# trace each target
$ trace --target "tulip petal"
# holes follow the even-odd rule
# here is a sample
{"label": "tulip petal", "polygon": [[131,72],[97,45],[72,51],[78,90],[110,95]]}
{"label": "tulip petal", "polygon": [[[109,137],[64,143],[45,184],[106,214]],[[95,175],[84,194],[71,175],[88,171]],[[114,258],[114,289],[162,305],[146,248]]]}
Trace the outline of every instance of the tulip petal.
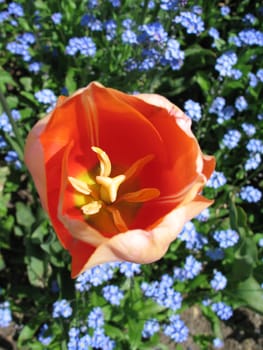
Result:
{"label": "tulip petal", "polygon": [[50,115],[49,115],[38,122],[33,128],[30,132],[27,138],[24,151],[24,157],[25,163],[29,170],[32,175],[35,185],[39,194],[42,206],[47,211],[48,204],[47,204],[46,181],[44,155],[42,144],[40,142],[39,138],[41,134],[45,128],[47,122],[50,118]]}
{"label": "tulip petal", "polygon": [[[208,200],[201,196],[196,196],[196,198],[191,202],[174,210],[163,218],[156,227],[153,227],[150,231],[138,230],[131,230],[115,236],[98,247],[95,251],[78,272],[75,270],[75,276],[80,273],[101,263],[119,261],[129,261],[142,264],[151,263],[158,260],[163,257],[172,241],[176,239],[176,238],[183,228],[184,224],[196,216],[202,211],[213,203],[213,201]],[[79,258],[76,256],[72,256],[73,260]]]}

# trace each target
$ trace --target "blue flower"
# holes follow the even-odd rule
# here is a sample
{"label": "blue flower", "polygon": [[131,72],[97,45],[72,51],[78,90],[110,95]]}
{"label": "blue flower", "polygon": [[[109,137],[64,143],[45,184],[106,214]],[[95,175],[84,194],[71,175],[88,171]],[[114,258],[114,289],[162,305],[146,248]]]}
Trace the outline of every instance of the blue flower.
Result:
{"label": "blue flower", "polygon": [[12,314],[10,308],[10,303],[7,301],[0,303],[0,327],[8,327],[12,321]]}
{"label": "blue flower", "polygon": [[[12,125],[10,124],[8,116],[7,117],[6,113],[2,113],[4,114],[0,115],[0,129],[9,134],[12,134]],[[14,121],[18,121],[21,117],[21,116],[19,111],[14,109],[14,110],[11,111],[11,114]]]}
{"label": "blue flower", "polygon": [[203,210],[199,215],[195,217],[195,219],[201,222],[203,222],[207,221],[210,215],[210,212],[208,208],[207,208]]}
{"label": "blue flower", "polygon": [[179,70],[183,64],[184,58],[184,52],[180,50],[180,45],[178,41],[174,39],[169,39],[167,42],[166,48],[164,52],[164,56],[161,63],[164,65],[168,64],[170,65],[172,70]]}
{"label": "blue flower", "polygon": [[133,26],[135,25],[134,19],[133,21],[131,18],[127,18],[122,21],[122,25],[125,29],[129,29]]}
{"label": "blue flower", "polygon": [[263,154],[263,141],[259,139],[250,139],[249,142],[248,142],[246,147],[249,152],[258,153]]}
{"label": "blue flower", "polygon": [[103,25],[101,21],[99,20],[94,16],[89,14],[85,14],[82,18],[81,21],[81,25],[86,26],[92,30],[93,31],[102,31],[103,27]]}
{"label": "blue flower", "polygon": [[89,348],[93,344],[91,336],[88,334],[85,335],[79,338],[77,345],[77,350],[85,350]]}
{"label": "blue flower", "polygon": [[13,2],[11,2],[8,6],[8,12],[11,16],[12,15],[19,17],[23,17],[24,16],[24,12],[23,8],[20,4]]}
{"label": "blue flower", "polygon": [[231,12],[229,7],[227,6],[222,6],[220,9],[220,11],[222,15],[222,16],[226,16],[230,14],[230,12]]}
{"label": "blue flower", "polygon": [[88,0],[88,5],[87,5],[89,9],[93,9],[97,7],[98,5],[98,0]]}
{"label": "blue flower", "polygon": [[214,171],[211,176],[206,185],[209,187],[216,189],[225,185],[227,181],[227,180],[223,172]]}
{"label": "blue flower", "polygon": [[120,7],[121,3],[120,0],[109,0],[109,1],[112,5],[114,7]]}
{"label": "blue flower", "polygon": [[83,55],[87,57],[91,57],[95,56],[96,52],[96,45],[90,37],[75,37],[70,39],[68,44],[66,47],[66,54],[73,56],[77,53],[79,52]]}
{"label": "blue flower", "polygon": [[206,255],[212,260],[214,261],[221,260],[223,259],[225,255],[223,249],[219,248],[214,248],[216,249],[210,249],[206,251]]}
{"label": "blue flower", "polygon": [[[7,147],[7,144],[3,137],[0,135],[0,149]],[[0,120],[1,122],[1,118],[0,116]]]}
{"label": "blue flower", "polygon": [[173,10],[174,10],[174,11],[178,9],[178,0],[161,0],[160,4],[160,8],[166,11]]}
{"label": "blue flower", "polygon": [[253,25],[256,21],[256,17],[252,14],[251,13],[247,13],[247,15],[246,13],[243,19],[244,22],[248,23]]}
{"label": "blue flower", "polygon": [[99,307],[94,307],[91,311],[88,316],[87,321],[89,327],[95,329],[103,327],[104,323],[104,315],[103,310]]}
{"label": "blue flower", "polygon": [[166,277],[162,278],[160,282],[156,281],[154,281],[150,283],[143,282],[141,286],[141,288],[145,296],[151,298],[157,303],[162,306],[169,308],[175,311],[176,310],[180,308],[182,303],[182,298],[181,293],[175,291],[172,286],[171,283],[171,279],[167,279]]}
{"label": "blue flower", "polygon": [[116,34],[117,24],[115,20],[112,19],[107,21],[104,24],[104,25],[106,32],[106,39],[109,41],[113,40],[115,38]]}
{"label": "blue flower", "polygon": [[220,76],[225,77],[230,77],[237,78],[236,74],[239,71],[233,70],[233,66],[237,63],[238,59],[236,53],[232,51],[227,51],[229,52],[226,52],[217,58],[215,66],[215,68],[219,73]]}
{"label": "blue flower", "polygon": [[232,317],[233,313],[233,311],[231,307],[227,305],[223,302],[216,302],[218,303],[213,303],[211,306],[212,309],[217,315],[221,320],[227,320]]}
{"label": "blue flower", "polygon": [[89,290],[91,286],[98,286],[109,280],[113,278],[114,274],[114,269],[120,265],[117,263],[106,263],[94,267],[94,268],[87,270],[78,276],[76,280],[75,285],[76,290],[83,292]]}
{"label": "blue flower", "polygon": [[185,225],[181,233],[179,234],[178,238],[186,243],[186,248],[195,250],[202,249],[203,246],[208,243],[208,242],[207,238],[203,236],[199,233],[196,230],[194,224],[190,221],[185,224]]}
{"label": "blue flower", "polygon": [[120,268],[120,272],[126,276],[127,278],[131,278],[132,277],[136,274],[139,274],[141,271],[141,265],[139,264],[128,262],[121,262],[119,266]]}
{"label": "blue flower", "polygon": [[14,164],[16,169],[21,169],[22,165],[20,161],[16,152],[17,151],[9,150],[5,156],[4,158],[7,163],[11,163],[11,164],[13,163]]}
{"label": "blue flower", "polygon": [[210,36],[214,39],[219,39],[220,37],[219,32],[216,28],[212,27],[211,27],[208,32],[209,36]]}
{"label": "blue flower", "polygon": [[233,246],[238,242],[239,238],[239,237],[238,233],[234,230],[230,229],[226,229],[228,230],[223,230],[215,231],[213,235],[213,238],[219,243],[219,247],[222,248],[227,248]]}
{"label": "blue flower", "polygon": [[239,142],[241,137],[241,133],[237,130],[230,129],[226,134],[225,134],[222,141],[222,145],[231,150],[232,149],[233,149],[237,146]]}
{"label": "blue flower", "polygon": [[257,77],[254,73],[250,72],[248,74],[249,81],[249,85],[252,87],[256,87],[258,83],[258,81]]}
{"label": "blue flower", "polygon": [[20,43],[33,44],[36,42],[35,36],[34,34],[30,32],[27,32],[17,36],[17,41],[22,42]]}
{"label": "blue flower", "polygon": [[39,72],[42,66],[42,63],[38,62],[33,62],[29,64],[28,68],[30,72],[37,73]]}
{"label": "blue flower", "polygon": [[201,272],[202,268],[202,264],[198,261],[191,255],[190,255],[186,257],[185,263],[183,268],[174,268],[174,277],[176,280],[183,281],[190,279],[193,279]]}
{"label": "blue flower", "polygon": [[54,24],[60,24],[62,19],[62,14],[58,12],[54,13],[51,15],[51,18]]}
{"label": "blue flower", "polygon": [[124,294],[123,291],[121,291],[119,287],[115,285],[108,285],[104,287],[103,286],[102,292],[103,296],[110,304],[115,305],[120,305],[121,300],[124,298]]}
{"label": "blue flower", "polygon": [[253,124],[247,123],[242,123],[242,128],[246,134],[246,135],[250,137],[254,135],[256,132],[256,128]]}
{"label": "blue flower", "polygon": [[91,343],[92,348],[96,349],[105,350],[113,350],[115,347],[115,342],[107,336],[104,334],[104,330],[100,328],[96,329],[95,330],[92,337],[92,345]]}
{"label": "blue flower", "polygon": [[220,271],[214,270],[213,273],[214,273],[213,278],[210,282],[211,287],[215,290],[218,291],[218,290],[222,290],[226,287],[227,283],[227,279]]}
{"label": "blue flower", "polygon": [[200,120],[202,116],[201,111],[201,107],[199,103],[194,101],[190,99],[185,102],[184,107],[185,112],[189,117],[195,121],[199,121]]}
{"label": "blue flower", "polygon": [[257,46],[263,46],[263,32],[256,30],[253,28],[251,29],[245,29],[239,32],[238,36],[242,43],[243,44],[250,46],[256,45]]}
{"label": "blue flower", "polygon": [[53,318],[57,318],[61,317],[66,318],[70,317],[72,314],[72,308],[67,300],[63,299],[62,299],[60,300],[59,300],[54,303],[53,304],[53,309],[52,316]]}
{"label": "blue flower", "polygon": [[261,200],[262,196],[262,192],[253,186],[249,185],[247,186],[242,187],[239,194],[242,200],[243,200],[250,203],[256,203]]}
{"label": "blue flower", "polygon": [[224,346],[224,342],[219,338],[215,338],[214,340],[213,338],[213,347],[217,349],[222,348]]}
{"label": "blue flower", "polygon": [[155,319],[150,319],[145,322],[144,327],[142,332],[142,336],[145,338],[149,338],[154,335],[154,334],[160,330],[160,326],[158,321]]}
{"label": "blue flower", "polygon": [[240,96],[236,98],[235,102],[235,106],[238,111],[241,112],[247,109],[248,105],[248,104],[245,98],[243,97],[245,96]]}
{"label": "blue flower", "polygon": [[197,35],[203,32],[205,28],[204,27],[204,23],[200,16],[199,16],[196,14],[188,11],[186,12],[181,12],[180,15],[175,17],[173,21],[182,25],[186,30],[188,34],[197,34]]}
{"label": "blue flower", "polygon": [[226,102],[225,98],[221,97],[216,97],[213,101],[209,109],[209,113],[213,113],[218,115],[223,109],[226,103]]}
{"label": "blue flower", "polygon": [[246,161],[244,167],[246,171],[254,170],[258,168],[258,167],[262,162],[261,155],[258,153],[253,153],[255,154],[251,154],[249,158]]}
{"label": "blue flower", "polygon": [[9,19],[9,15],[8,11],[4,11],[0,12],[0,23],[2,23],[8,19]]}
{"label": "blue flower", "polygon": [[229,120],[235,115],[235,111],[234,107],[230,106],[225,106],[222,111],[218,113],[217,123],[222,124],[226,121]]}
{"label": "blue flower", "polygon": [[54,106],[57,100],[57,99],[53,91],[50,89],[49,89],[46,88],[36,92],[35,95],[34,95],[38,102],[49,105]]}
{"label": "blue flower", "polygon": [[52,336],[49,333],[49,328],[47,324],[46,323],[41,326],[38,336],[38,341],[42,343],[42,344],[47,346],[48,345],[50,344],[52,340]]}
{"label": "blue flower", "polygon": [[29,44],[25,42],[23,43],[16,41],[12,42],[11,42],[6,45],[6,49],[10,52],[17,55],[22,56],[23,60],[26,62],[30,61],[31,60],[31,56],[28,50],[29,50]]}
{"label": "blue flower", "polygon": [[123,43],[128,44],[136,44],[137,42],[137,37],[136,33],[129,29],[128,29],[124,31],[121,36]]}
{"label": "blue flower", "polygon": [[260,238],[258,242],[258,246],[261,247],[263,247],[263,238]]}
{"label": "blue flower", "polygon": [[256,73],[256,75],[259,81],[262,82],[263,82],[263,69],[259,69]]}
{"label": "blue flower", "polygon": [[202,269],[202,264],[198,261],[195,259],[193,255],[190,255],[186,257],[185,263],[183,269],[183,273],[184,279],[191,279],[195,278],[201,271]]}
{"label": "blue flower", "polygon": [[160,45],[166,42],[168,38],[168,34],[165,30],[163,26],[160,22],[155,22],[151,23],[145,24],[139,27],[140,33],[138,37],[139,42],[144,43],[147,41],[160,43]]}
{"label": "blue flower", "polygon": [[164,326],[163,329],[165,335],[171,338],[174,342],[179,343],[181,343],[187,340],[189,332],[189,330],[186,326],[184,322],[180,319],[179,315],[172,315],[169,319],[170,323]]}

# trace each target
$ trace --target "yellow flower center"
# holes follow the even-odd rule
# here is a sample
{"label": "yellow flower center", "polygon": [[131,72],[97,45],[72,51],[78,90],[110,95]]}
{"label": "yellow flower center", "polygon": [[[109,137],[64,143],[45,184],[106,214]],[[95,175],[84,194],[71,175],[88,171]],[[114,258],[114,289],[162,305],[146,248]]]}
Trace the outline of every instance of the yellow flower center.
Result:
{"label": "yellow flower center", "polygon": [[103,210],[105,210],[111,215],[112,221],[116,229],[121,232],[128,230],[128,228],[121,214],[119,204],[120,202],[135,203],[140,203],[148,201],[158,197],[160,195],[160,191],[155,188],[144,188],[134,192],[130,192],[119,194],[119,189],[122,184],[128,180],[133,179],[142,169],[147,163],[153,159],[153,155],[149,155],[138,160],[130,166],[130,168],[122,174],[112,177],[111,178],[112,167],[111,162],[106,152],[101,149],[101,148],[93,146],[92,149],[97,155],[99,162],[99,175],[94,176],[94,179],[87,182],[73,177],[68,177],[69,181],[77,193],[84,195],[84,203],[80,207],[84,215],[89,218],[99,213]]}

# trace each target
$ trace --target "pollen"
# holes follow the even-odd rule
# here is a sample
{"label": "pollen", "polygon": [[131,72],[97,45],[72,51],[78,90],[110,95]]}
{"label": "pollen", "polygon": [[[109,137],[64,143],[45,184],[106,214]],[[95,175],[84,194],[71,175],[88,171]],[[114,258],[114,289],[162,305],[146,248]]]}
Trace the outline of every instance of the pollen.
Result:
{"label": "pollen", "polygon": [[141,203],[155,199],[160,196],[160,191],[156,188],[143,188],[138,190],[138,191],[119,194],[119,190],[122,184],[129,180],[135,179],[141,171],[145,165],[153,159],[153,155],[148,155],[134,162],[125,172],[114,177],[110,177],[112,170],[112,165],[109,157],[105,151],[98,147],[94,146],[90,148],[96,153],[99,163],[99,175],[94,176],[94,184],[91,185],[82,180],[69,176],[68,181],[77,193],[84,195],[85,200],[85,204],[80,207],[83,214],[88,217],[98,214],[104,209],[111,215],[112,221],[117,230],[121,232],[128,230],[128,228],[117,205],[122,202],[131,203]]}

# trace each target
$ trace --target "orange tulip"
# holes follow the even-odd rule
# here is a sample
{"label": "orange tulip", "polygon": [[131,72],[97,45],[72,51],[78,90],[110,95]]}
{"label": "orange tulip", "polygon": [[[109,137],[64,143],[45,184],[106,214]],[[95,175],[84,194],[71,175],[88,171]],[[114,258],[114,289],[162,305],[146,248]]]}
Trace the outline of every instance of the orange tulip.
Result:
{"label": "orange tulip", "polygon": [[152,94],[128,95],[94,82],[69,97],[60,97],[56,107],[51,113],[36,124],[28,136],[25,149],[25,161],[32,175],[43,206],[49,216],[60,241],[72,256],[72,278],[87,269],[101,263],[113,261],[129,261],[139,263],[151,263],[161,258],[182,229],[185,223],[213,203],[199,194],[214,169],[215,162],[213,157],[203,155],[196,139],[191,131],[191,121],[181,110],[162,96]]}

